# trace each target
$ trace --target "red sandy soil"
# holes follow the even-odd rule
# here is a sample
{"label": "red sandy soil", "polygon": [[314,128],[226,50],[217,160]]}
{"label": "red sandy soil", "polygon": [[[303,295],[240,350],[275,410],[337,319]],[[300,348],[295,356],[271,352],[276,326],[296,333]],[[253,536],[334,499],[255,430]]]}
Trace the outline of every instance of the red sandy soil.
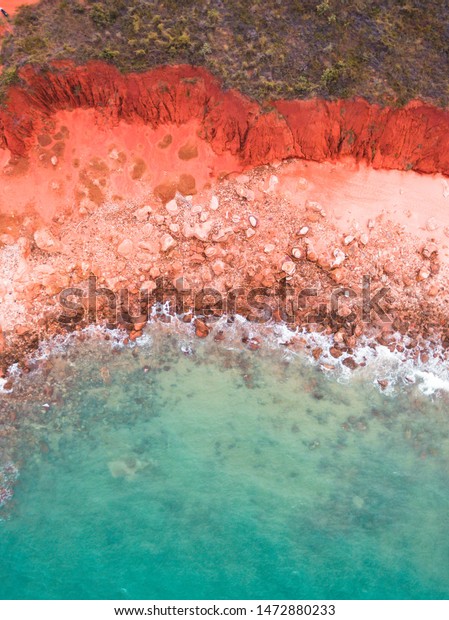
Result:
{"label": "red sandy soil", "polygon": [[[314,328],[336,334],[335,356],[352,351],[360,334],[374,334],[381,343],[396,347],[390,335],[396,330],[410,337],[415,355],[428,356],[424,339],[445,342],[448,270],[449,186],[441,172],[449,172],[448,112],[415,103],[402,110],[381,109],[362,102],[310,102],[277,102],[277,111],[267,111],[233,92],[221,93],[216,82],[203,70],[185,67],[160,69],[144,76],[121,76],[115,69],[100,64],[77,68],[65,63],[61,72],[39,74],[28,68],[23,71],[28,87],[11,89],[8,109],[0,111],[0,129],[5,147],[0,156],[0,325],[4,333],[0,367],[19,359],[22,350],[35,345],[37,332],[44,336],[58,328],[59,293],[68,286],[85,286],[88,276],[97,275],[99,285],[115,290],[126,287],[136,294],[142,288],[153,291],[157,277],[164,276],[179,287],[179,277],[184,277],[183,288],[198,291],[210,285],[223,292],[239,286],[275,289],[284,283],[300,289],[315,287],[319,293],[312,304],[329,306],[330,293],[337,286],[349,286],[359,295],[363,276],[370,275],[373,291],[386,286],[390,291],[383,302],[392,319],[386,326],[375,318],[368,324],[346,321],[352,307],[345,305],[337,319],[329,314]],[[274,320],[282,320],[289,311],[298,325],[304,325],[311,309],[295,305],[275,311]],[[234,310],[252,318],[255,312],[240,298]],[[133,339],[138,336],[143,325],[127,325]],[[187,295],[188,318],[194,315],[194,299]],[[209,327],[197,321],[197,335],[206,336]],[[360,296],[352,303],[360,311]],[[428,171],[427,175],[402,168]]]}
{"label": "red sandy soil", "polygon": [[101,111],[111,125],[121,120],[134,123],[142,122],[155,128],[167,124],[182,125],[191,120],[198,120],[201,133],[218,155],[227,152],[239,158],[244,166],[255,166],[290,157],[319,161],[327,161],[349,156],[369,164],[374,168],[449,174],[449,112],[418,101],[411,102],[403,108],[391,108],[372,105],[361,99],[333,102],[318,100],[292,101],[276,101],[262,106],[233,91],[222,91],[218,82],[206,70],[189,66],[161,67],[145,73],[124,75],[112,66],[97,62],[78,67],[70,62],[53,63],[53,70],[39,71],[27,66],[21,72],[24,86],[11,88],[7,107],[0,112],[0,136],[4,145],[15,155],[26,156],[45,120],[57,111],[78,108],[93,108]]}
{"label": "red sandy soil", "polygon": [[[42,127],[26,159],[20,159],[11,164],[11,153],[6,150],[0,152],[0,165],[3,169],[3,182],[0,188],[0,212],[19,215],[36,213],[43,222],[50,223],[53,217],[67,212],[77,222],[83,214],[96,208],[103,200],[107,190],[110,196],[144,199],[157,186],[168,199],[174,197],[176,189],[184,190],[184,194],[190,194],[209,185],[215,179],[241,167],[238,159],[228,153],[216,154],[208,142],[198,137],[199,124],[195,119],[183,125],[162,125],[154,129],[142,123],[132,124],[121,122],[114,126],[98,111],[78,109],[71,112],[59,112]],[[14,204],[10,203],[14,195]]]}
{"label": "red sandy soil", "polygon": [[0,5],[5,10],[11,15],[13,15],[17,9],[19,7],[23,5],[28,5],[37,3],[38,0],[1,0]]}

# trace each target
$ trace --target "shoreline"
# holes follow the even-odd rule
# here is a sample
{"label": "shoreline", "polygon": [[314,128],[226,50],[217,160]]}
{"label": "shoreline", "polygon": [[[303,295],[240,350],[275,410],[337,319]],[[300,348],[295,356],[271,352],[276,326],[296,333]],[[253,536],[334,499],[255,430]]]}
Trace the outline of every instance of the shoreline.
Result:
{"label": "shoreline", "polygon": [[[439,132],[424,130],[438,112],[443,120],[447,112],[415,102],[400,110],[377,109],[381,139],[375,159],[366,156],[366,127],[361,123],[349,142],[341,142],[318,121],[324,110],[339,109],[343,102],[277,102],[286,108],[273,125],[273,112],[263,111],[236,92],[222,92],[218,83],[204,70],[192,67],[166,67],[140,75],[120,76],[114,68],[98,62],[99,80],[105,90],[83,88],[91,81],[93,63],[83,68],[62,62],[43,76],[27,66],[22,72],[30,91],[14,86],[9,91],[9,104],[18,103],[14,136],[5,116],[3,128],[6,142],[0,154],[0,359],[0,377],[6,375],[8,366],[25,360],[43,339],[97,321],[127,329],[131,340],[139,338],[155,302],[171,298],[184,321],[195,319],[197,336],[208,337],[207,315],[241,315],[257,322],[269,320],[333,336],[333,358],[351,356],[348,366],[358,366],[351,354],[364,337],[399,352],[410,350],[426,364],[435,348],[449,348],[449,331],[446,325],[449,295],[445,285],[449,272],[449,183],[443,174],[419,174],[410,168],[427,169],[432,156],[437,170],[446,169],[441,153],[432,151],[432,141],[444,148]],[[397,115],[414,126],[402,143],[408,153],[423,130],[430,141],[413,166],[403,165],[404,152],[391,155],[392,124]],[[119,110],[116,98],[106,107],[100,105],[111,89],[121,86],[128,94]],[[60,323],[62,299],[79,314],[71,327]],[[352,123],[349,108],[360,111],[361,101],[352,101],[339,117],[340,131]],[[67,101],[69,83],[79,85],[79,99]],[[130,101],[146,85],[146,100]],[[102,293],[88,293],[92,278]],[[290,139],[277,123],[289,125]],[[47,98],[44,83],[54,85]],[[18,157],[22,143],[27,157]],[[158,75],[167,88],[154,83]],[[252,162],[270,161],[255,167]]]}
{"label": "shoreline", "polygon": [[50,63],[46,70],[27,64],[18,71],[18,81],[7,88],[4,108],[0,112],[0,143],[16,158],[27,157],[33,147],[36,136],[50,124],[55,114],[67,112],[92,112],[110,126],[119,126],[121,122],[149,127],[154,130],[169,124],[181,127],[191,122],[198,122],[200,137],[206,141],[217,156],[227,155],[237,160],[241,168],[254,167],[289,158],[298,158],[317,162],[341,160],[348,157],[377,169],[414,171],[428,174],[439,173],[449,175],[448,138],[449,110],[416,99],[399,108],[369,102],[362,98],[326,100],[317,98],[286,100],[274,99],[259,103],[234,90],[224,90],[219,80],[201,66],[185,65],[164,65],[139,73],[122,74],[114,65],[101,61],[88,61],[85,65],[69,60],[58,60]]}
{"label": "shoreline", "polygon": [[[122,327],[112,328],[99,324],[92,324],[63,333],[55,334],[36,344],[35,349],[26,351],[19,363],[12,364],[4,377],[0,379],[0,395],[14,395],[16,383],[27,374],[46,372],[60,356],[70,358],[70,350],[88,342],[100,341],[110,345],[112,354],[126,349],[137,354],[150,346],[155,335],[170,334],[176,338],[180,356],[195,356],[196,347],[204,344],[216,351],[242,353],[257,356],[269,357],[274,353],[281,354],[287,364],[299,358],[312,366],[329,378],[345,383],[353,379],[366,379],[387,396],[399,395],[401,387],[410,388],[415,386],[423,396],[449,398],[449,373],[447,369],[448,353],[440,346],[429,343],[421,343],[416,348],[410,339],[395,332],[389,345],[381,343],[375,338],[361,337],[353,348],[342,347],[333,333],[321,332],[270,321],[263,325],[249,322],[246,318],[239,315],[223,316],[212,323],[197,319],[187,322],[181,317],[159,308],[138,333],[128,331]],[[110,380],[107,361],[99,371],[106,385]],[[200,325],[201,335],[197,332]]]}
{"label": "shoreline", "polygon": [[[333,358],[350,355],[364,337],[402,353],[406,349],[426,363],[432,356],[432,349],[442,345],[443,354],[448,344],[445,316],[449,301],[444,285],[449,271],[444,206],[446,200],[444,178],[423,178],[414,173],[378,172],[351,164],[312,164],[298,159],[239,173],[231,173],[189,197],[178,193],[167,202],[155,195],[151,179],[139,179],[132,198],[125,201],[105,197],[104,203],[46,219],[42,213],[18,212],[2,230],[0,297],[0,373],[5,376],[9,365],[25,360],[44,338],[95,322],[127,329],[131,340],[139,338],[155,303],[170,301],[184,322],[196,321],[198,337],[208,337],[207,316],[240,315],[259,323],[270,321],[334,336]],[[416,204],[432,191],[440,194],[439,218],[428,218],[427,208],[410,210],[396,203],[396,196],[412,195]],[[26,173],[14,178],[17,188],[28,182]],[[381,183],[385,198],[372,208]],[[353,200],[365,179],[366,195]],[[112,171],[108,180],[112,185],[123,171]],[[65,306],[74,308],[60,324]],[[106,176],[102,160],[94,163]],[[409,341],[407,345],[397,341],[397,334]],[[51,170],[50,175],[60,175],[64,172]],[[38,174],[49,174],[35,166]]]}

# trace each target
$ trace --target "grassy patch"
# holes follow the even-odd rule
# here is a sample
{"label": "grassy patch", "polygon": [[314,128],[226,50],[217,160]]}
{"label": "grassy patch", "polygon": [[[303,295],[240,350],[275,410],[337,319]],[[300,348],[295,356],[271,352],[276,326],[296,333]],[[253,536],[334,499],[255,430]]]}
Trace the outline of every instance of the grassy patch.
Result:
{"label": "grassy patch", "polygon": [[228,0],[218,3],[214,0],[100,0],[42,0],[39,4],[22,7],[14,17],[14,34],[5,37],[0,61],[6,66],[1,81],[4,86],[13,80],[18,68],[28,62],[44,65],[54,59],[69,58],[81,63],[94,59],[106,61],[125,71],[142,71],[158,65],[185,63],[204,66],[223,81],[225,87],[236,88],[255,99],[320,97],[333,98],[363,96],[372,101],[402,104],[417,96],[440,105],[447,105],[449,96],[449,63],[447,51],[447,15],[445,5],[441,0],[279,0]]}

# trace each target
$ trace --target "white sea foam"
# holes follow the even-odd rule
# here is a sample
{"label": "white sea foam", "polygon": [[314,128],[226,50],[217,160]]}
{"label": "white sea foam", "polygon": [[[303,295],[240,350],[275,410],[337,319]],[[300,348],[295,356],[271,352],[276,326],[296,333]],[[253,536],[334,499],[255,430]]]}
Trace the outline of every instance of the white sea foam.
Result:
{"label": "white sea foam", "polygon": [[3,387],[7,384],[8,380],[9,379],[1,378],[0,379],[0,393],[11,393],[12,391],[12,389],[5,389],[5,387]]}
{"label": "white sea foam", "polygon": [[449,393],[449,380],[438,376],[431,372],[416,371],[415,374],[417,377],[422,379],[422,383],[418,386],[421,392],[426,395],[432,395],[436,392],[440,390]]}
{"label": "white sea foam", "polygon": [[[405,386],[416,385],[422,394],[432,396],[441,392],[449,392],[449,367],[442,359],[442,351],[437,349],[427,362],[417,361],[407,352],[400,353],[366,339],[362,339],[351,355],[344,353],[337,359],[330,354],[330,349],[336,344],[332,335],[293,328],[286,324],[276,323],[256,324],[239,315],[234,315],[231,320],[226,315],[210,323],[212,336],[222,330],[227,338],[219,344],[228,350],[241,350],[246,347],[242,342],[243,336],[260,342],[261,352],[282,351],[283,360],[292,362],[298,358],[321,369],[326,376],[341,383],[346,383],[357,377],[373,383],[386,394],[392,395]],[[112,347],[124,349],[137,347],[151,350],[154,343],[154,330],[176,334],[179,339],[179,350],[185,355],[193,355],[201,342],[194,335],[194,319],[189,323],[173,315],[168,302],[153,307],[150,320],[142,335],[134,341],[129,341],[128,332],[118,329],[108,329],[103,326],[91,325],[80,331],[57,336],[41,343],[32,359],[37,362],[45,360],[52,356],[64,353],[77,344],[81,335],[90,341],[98,339],[103,342],[107,339]],[[15,364],[8,371],[8,378],[0,380],[0,392],[11,392],[3,388],[10,377],[16,378],[20,373],[19,365]],[[355,371],[347,367],[343,362],[350,356],[359,365]],[[317,361],[311,354],[316,348],[322,351]],[[396,338],[399,343],[401,337],[397,333]],[[163,315],[164,321],[157,320]],[[407,345],[407,338],[402,342]]]}

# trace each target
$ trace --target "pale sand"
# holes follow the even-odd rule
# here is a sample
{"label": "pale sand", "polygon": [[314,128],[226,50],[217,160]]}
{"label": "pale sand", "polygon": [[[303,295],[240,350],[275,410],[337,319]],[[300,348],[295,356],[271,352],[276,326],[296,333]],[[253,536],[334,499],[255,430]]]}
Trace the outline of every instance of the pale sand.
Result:
{"label": "pale sand", "polygon": [[[71,134],[65,140],[65,149],[54,166],[49,161],[55,141],[43,149],[37,143],[31,152],[29,168],[21,173],[21,165],[12,170],[8,165],[10,154],[7,150],[0,151],[0,167],[3,171],[0,189],[0,214],[38,214],[38,219],[48,224],[58,214],[65,212],[78,219],[80,204],[89,200],[79,198],[87,190],[79,176],[84,169],[97,185],[105,178],[108,192],[126,198],[144,198],[156,185],[178,179],[182,173],[194,177],[197,191],[201,191],[220,176],[242,169],[237,158],[228,154],[216,155],[207,142],[197,136],[198,127],[195,121],[182,126],[160,126],[156,130],[142,124],[132,125],[122,122],[110,127],[111,119],[93,111],[79,109],[57,113],[54,118],[53,136],[62,127],[66,126]],[[441,259],[449,260],[449,240],[444,231],[449,225],[449,183],[442,175],[424,175],[413,172],[375,170],[353,161],[316,163],[296,160],[274,171],[280,181],[274,190],[276,194],[288,196],[294,206],[303,207],[307,199],[319,202],[344,234],[365,230],[369,219],[374,220],[380,216],[403,226],[405,231],[423,240],[434,239],[440,245]],[[179,149],[186,144],[195,145],[199,154],[188,161],[179,158]],[[134,165],[143,160],[147,166],[139,179],[133,179]],[[104,162],[109,169],[105,175],[94,170],[97,161]],[[173,139],[165,149],[157,145],[168,135]],[[87,206],[89,211],[95,206],[91,202]]]}
{"label": "pale sand", "polygon": [[327,214],[343,233],[347,235],[367,230],[367,221],[382,217],[384,221],[389,220],[404,227],[404,231],[413,235],[423,241],[434,239],[440,249],[440,258],[449,261],[449,181],[441,175],[424,175],[413,172],[378,170],[350,161],[331,163],[321,163],[302,161],[295,161],[283,167],[279,175],[278,193],[287,193],[293,203],[299,207],[307,200],[318,201],[325,209]]}

